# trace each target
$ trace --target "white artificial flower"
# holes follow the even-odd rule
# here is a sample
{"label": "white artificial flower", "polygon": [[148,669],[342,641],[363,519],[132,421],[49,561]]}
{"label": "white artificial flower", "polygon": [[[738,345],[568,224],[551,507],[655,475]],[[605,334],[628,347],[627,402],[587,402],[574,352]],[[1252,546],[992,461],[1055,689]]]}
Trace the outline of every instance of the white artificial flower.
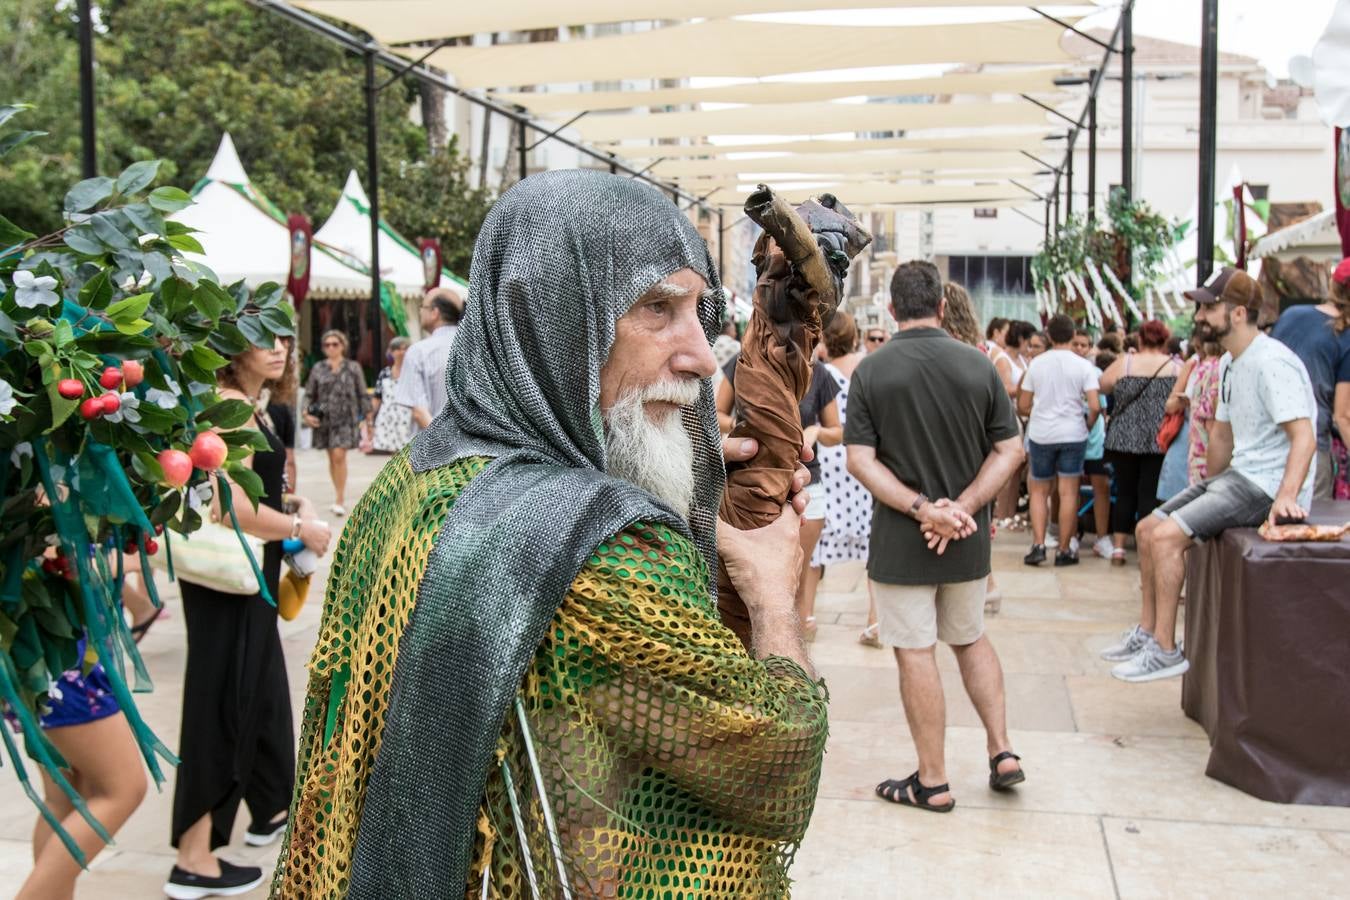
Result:
{"label": "white artificial flower", "polygon": [[15,302],[21,307],[30,309],[55,304],[61,298],[52,290],[58,282],[52,276],[36,276],[29,270],[16,270],[11,277],[16,289]]}
{"label": "white artificial flower", "polygon": [[214,490],[211,482],[207,480],[199,483],[189,490],[187,498],[190,510],[198,511],[209,506],[214,496]]}
{"label": "white artificial flower", "polygon": [[151,272],[145,269],[136,283],[136,288],[142,288],[150,284],[153,280],[153,276]]}
{"label": "white artificial flower", "polygon": [[33,457],[33,448],[31,442],[22,442],[15,445],[11,453],[10,460],[12,465],[16,467],[20,466],[24,456]]}
{"label": "white artificial flower", "polygon": [[[147,390],[145,399],[162,409],[171,410],[175,408],[179,405],[178,393],[176,390],[167,390],[155,388],[151,388]],[[177,388],[176,383],[173,387]]]}
{"label": "white artificial flower", "polygon": [[135,289],[136,285],[136,280],[132,275],[128,274],[118,286],[124,291],[129,292]]}
{"label": "white artificial flower", "polygon": [[141,246],[144,246],[154,241],[159,239],[160,235],[153,233],[147,233],[139,236],[138,241]]}
{"label": "white artificial flower", "polygon": [[8,416],[13,410],[17,404],[14,394],[14,388],[6,381],[0,378],[0,415]]}
{"label": "white artificial flower", "polygon": [[124,392],[119,395],[120,404],[118,410],[104,416],[105,420],[112,423],[120,423],[124,421],[130,423],[136,423],[140,421],[138,409],[140,402],[139,398],[132,392]]}

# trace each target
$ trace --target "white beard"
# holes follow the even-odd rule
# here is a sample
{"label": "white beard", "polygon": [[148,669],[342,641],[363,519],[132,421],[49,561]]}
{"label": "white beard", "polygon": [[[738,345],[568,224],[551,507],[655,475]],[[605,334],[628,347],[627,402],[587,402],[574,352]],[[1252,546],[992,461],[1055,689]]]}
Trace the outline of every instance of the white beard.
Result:
{"label": "white beard", "polygon": [[648,418],[645,407],[650,401],[664,401],[688,407],[698,401],[700,385],[697,379],[679,382],[668,382],[625,392],[604,416],[608,474],[627,481],[652,494],[687,519],[694,496],[693,447],[678,410],[669,413],[656,422]]}

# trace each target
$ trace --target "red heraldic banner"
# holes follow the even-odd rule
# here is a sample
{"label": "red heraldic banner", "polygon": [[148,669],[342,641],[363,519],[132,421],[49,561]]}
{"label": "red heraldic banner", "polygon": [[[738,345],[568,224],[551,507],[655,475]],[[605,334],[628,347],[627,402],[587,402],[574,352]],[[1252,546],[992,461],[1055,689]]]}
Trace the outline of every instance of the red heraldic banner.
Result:
{"label": "red heraldic banner", "polygon": [[1338,127],[1335,131],[1336,153],[1336,219],[1340,237],[1343,257],[1350,258],[1350,131]]}
{"label": "red heraldic banner", "polygon": [[428,291],[440,285],[442,266],[442,255],[438,240],[430,238],[421,238],[418,242],[418,247],[423,266],[424,276],[424,290]]}
{"label": "red heraldic banner", "polygon": [[307,295],[310,283],[312,240],[312,224],[306,216],[299,214],[292,214],[288,217],[287,224],[290,235],[290,267],[287,282],[287,288],[297,309],[301,304]]}

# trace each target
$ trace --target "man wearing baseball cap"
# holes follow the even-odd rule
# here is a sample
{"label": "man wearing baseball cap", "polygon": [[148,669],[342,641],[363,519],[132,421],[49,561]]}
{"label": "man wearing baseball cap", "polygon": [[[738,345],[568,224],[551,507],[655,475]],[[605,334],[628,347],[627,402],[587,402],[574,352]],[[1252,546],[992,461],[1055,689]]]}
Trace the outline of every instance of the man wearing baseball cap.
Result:
{"label": "man wearing baseball cap", "polygon": [[1226,267],[1202,287],[1185,294],[1196,303],[1194,339],[1220,342],[1226,351],[1220,365],[1220,396],[1208,447],[1208,479],[1188,488],[1138,523],[1136,530],[1142,581],[1141,622],[1125,634],[1121,642],[1101,653],[1103,658],[1121,662],[1111,672],[1119,679],[1136,683],[1182,675],[1190,666],[1175,643],[1176,615],[1185,574],[1185,550],[1232,527],[1254,527],[1266,519],[1303,519],[1312,500],[1316,405],[1307,371],[1297,356],[1285,345],[1263,334],[1256,326],[1263,294],[1257,282],[1244,272]]}
{"label": "man wearing baseball cap", "polygon": [[1275,323],[1271,336],[1288,346],[1304,364],[1312,384],[1317,405],[1315,426],[1317,454],[1314,466],[1314,499],[1332,499],[1333,493],[1332,438],[1334,400],[1339,382],[1350,382],[1350,334],[1345,329],[1343,315],[1336,299],[1345,295],[1345,286],[1350,280],[1350,260],[1343,260],[1333,273],[1331,299],[1324,303],[1297,305],[1286,309]]}

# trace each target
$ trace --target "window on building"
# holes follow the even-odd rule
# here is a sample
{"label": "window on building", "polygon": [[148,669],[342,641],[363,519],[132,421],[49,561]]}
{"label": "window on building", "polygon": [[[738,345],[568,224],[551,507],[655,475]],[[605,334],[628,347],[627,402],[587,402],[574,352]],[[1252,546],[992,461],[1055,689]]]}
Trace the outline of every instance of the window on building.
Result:
{"label": "window on building", "polygon": [[948,278],[965,286],[971,294],[1000,295],[1028,295],[1033,293],[1030,265],[1031,257],[1021,256],[955,256],[948,257]]}
{"label": "window on building", "polygon": [[975,218],[990,219],[997,218],[998,212],[998,208],[983,208],[977,207],[973,210]]}

